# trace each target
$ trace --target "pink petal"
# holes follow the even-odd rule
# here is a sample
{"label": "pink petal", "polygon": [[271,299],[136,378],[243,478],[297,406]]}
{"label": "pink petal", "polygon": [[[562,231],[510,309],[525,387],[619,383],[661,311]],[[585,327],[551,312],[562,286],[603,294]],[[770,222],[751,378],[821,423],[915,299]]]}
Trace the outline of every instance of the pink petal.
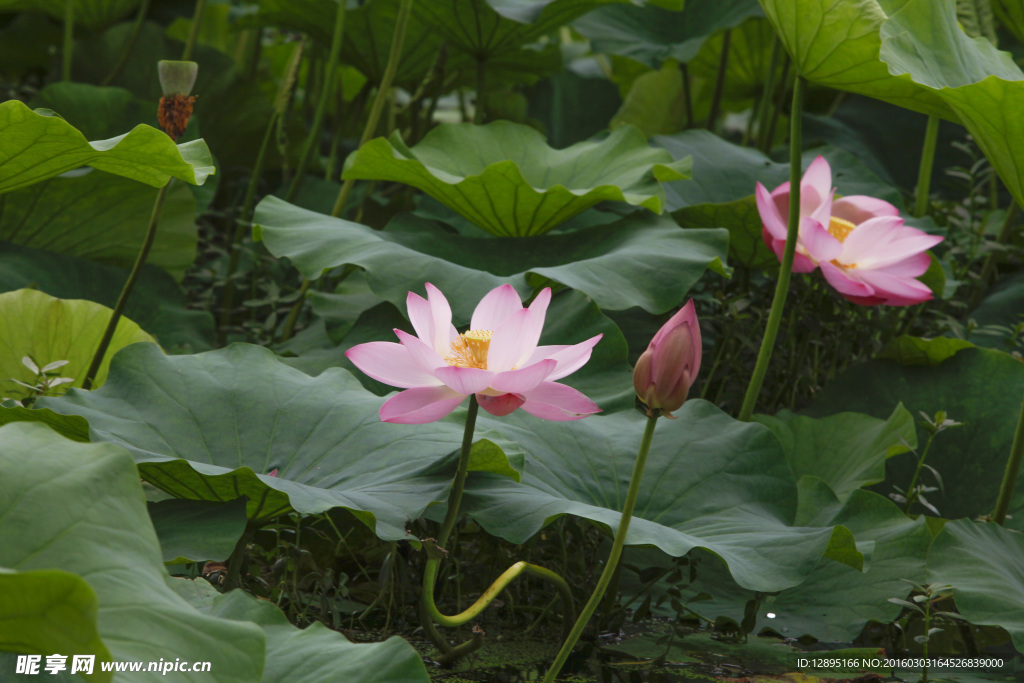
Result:
{"label": "pink petal", "polygon": [[852,279],[846,272],[829,262],[821,262],[819,265],[827,281],[839,292],[845,296],[862,297],[868,297],[875,294],[874,290],[869,286],[857,280]]}
{"label": "pink petal", "polygon": [[926,251],[918,254],[908,257],[901,261],[881,267],[872,267],[870,270],[896,276],[902,276],[915,278],[925,273],[931,265],[931,257]]}
{"label": "pink petal", "polygon": [[465,399],[464,395],[459,394],[444,386],[437,387],[424,387],[408,389],[388,399],[379,410],[381,421],[405,424],[422,424],[438,420],[449,414]]}
{"label": "pink petal", "polygon": [[463,395],[467,395],[483,391],[488,388],[495,375],[493,371],[476,368],[469,368],[453,366],[444,366],[434,370],[434,376],[450,388]]}
{"label": "pink petal", "polygon": [[446,352],[458,334],[452,323],[452,313],[448,301],[440,291],[430,283],[425,284],[428,295],[432,325],[431,330],[432,338],[428,341],[439,354]]}
{"label": "pink petal", "polygon": [[390,342],[371,342],[354,346],[344,353],[362,372],[374,379],[389,385],[403,388],[439,386],[441,382],[418,363],[412,354],[403,345]]}
{"label": "pink petal", "polygon": [[447,365],[442,357],[431,347],[419,338],[411,335],[399,329],[393,329],[396,335],[412,357],[419,367],[433,375],[433,369]]}
{"label": "pink petal", "polygon": [[[510,316],[495,330],[488,348],[487,365],[489,369],[499,373],[509,370],[518,363],[524,352],[526,331],[532,327],[531,319],[532,315],[530,309],[523,309]],[[532,348],[525,353],[532,353]]]}
{"label": "pink petal", "polygon": [[899,210],[893,205],[883,200],[864,195],[854,195],[843,197],[832,202],[831,215],[848,221],[857,225],[871,218],[879,216],[899,216]]}
{"label": "pink petal", "polygon": [[525,393],[535,388],[543,381],[549,377],[557,365],[557,361],[550,359],[546,359],[520,369],[503,372],[496,375],[489,386],[498,392],[519,393]]}
{"label": "pink petal", "polygon": [[757,183],[755,194],[756,202],[763,226],[765,230],[771,237],[784,241],[787,233],[786,228],[786,223],[781,216],[775,200],[769,195],[766,189],[761,183]]}
{"label": "pink petal", "polygon": [[525,394],[526,401],[522,406],[523,410],[538,418],[560,421],[580,419],[596,412],[600,412],[600,408],[582,393],[568,386],[552,382],[544,382],[536,388]]}
{"label": "pink petal", "polygon": [[[792,270],[795,273],[808,273],[815,270],[818,266],[810,259],[798,251],[794,253],[794,260]],[[766,243],[774,252],[781,263],[783,259],[785,247],[785,240],[773,240],[766,230],[762,230],[762,236]]]}
{"label": "pink petal", "polygon": [[804,218],[801,222],[799,237],[800,243],[812,259],[819,262],[835,260],[843,251],[843,244],[828,232],[826,228],[818,221],[812,218]]}
{"label": "pink petal", "polygon": [[603,333],[578,344],[569,346],[538,346],[528,360],[526,364],[531,364],[546,358],[557,361],[556,369],[547,377],[551,382],[570,375],[588,362],[591,356],[592,349],[603,336]]}
{"label": "pink petal", "polygon": [[810,165],[803,175],[801,182],[801,215],[810,216],[822,205],[827,202],[831,203],[832,187],[832,179],[830,166],[825,158],[819,155]]}
{"label": "pink petal", "polygon": [[875,290],[875,295],[885,297],[885,304],[894,306],[911,305],[923,302],[933,298],[932,292],[927,286],[915,279],[907,277],[903,277],[877,271],[866,271],[858,275]]}
{"label": "pink petal", "polygon": [[844,263],[860,263],[869,257],[880,252],[884,253],[885,246],[894,236],[894,231],[903,225],[902,218],[890,216],[881,216],[872,218],[858,225],[848,235],[843,244],[843,249],[840,261]]}
{"label": "pink petal", "polygon": [[494,331],[509,316],[523,308],[519,295],[511,285],[505,284],[490,291],[477,305],[472,316],[470,330],[487,330]]}
{"label": "pink petal", "polygon": [[524,404],[525,398],[518,394],[507,393],[497,396],[490,396],[478,393],[477,398],[480,406],[489,413],[498,417],[503,417],[513,412]]}

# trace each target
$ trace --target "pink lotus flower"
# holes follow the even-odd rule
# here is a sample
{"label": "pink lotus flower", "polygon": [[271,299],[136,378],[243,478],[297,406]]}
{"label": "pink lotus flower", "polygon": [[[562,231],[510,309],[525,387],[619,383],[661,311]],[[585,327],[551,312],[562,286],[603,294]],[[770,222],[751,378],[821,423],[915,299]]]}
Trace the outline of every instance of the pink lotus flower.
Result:
{"label": "pink lotus flower", "polygon": [[689,390],[700,369],[702,350],[702,341],[694,304],[692,299],[661,327],[637,362],[633,377],[635,390],[639,398],[648,406],[650,415],[654,409],[661,410],[663,415],[672,418],[671,411],[677,410],[686,401]]}
{"label": "pink lotus flower", "polygon": [[[926,251],[944,239],[905,225],[896,207],[882,200],[862,195],[847,196],[833,202],[834,189],[831,184],[831,171],[827,161],[819,155],[808,168],[801,181],[800,221],[793,272],[811,272],[818,266],[830,284],[847,299],[860,305],[910,305],[932,299],[931,289],[915,279],[929,268],[930,258]],[[781,260],[786,243],[790,188],[788,181],[770,193],[758,182],[756,190],[756,201],[763,225],[762,238]]]}
{"label": "pink lotus flower", "polygon": [[551,295],[550,288],[543,289],[528,308],[524,308],[514,288],[507,284],[495,288],[482,299],[473,313],[470,330],[460,335],[451,323],[452,313],[447,300],[437,288],[427,282],[427,300],[410,291],[407,300],[407,308],[416,336],[394,329],[401,343],[371,342],[350,348],[345,355],[362,371],[379,382],[406,389],[386,401],[379,411],[382,421],[415,425],[435,421],[451,413],[469,394],[476,394],[480,406],[495,416],[504,416],[519,408],[539,418],[554,420],[576,420],[600,411],[597,405],[577,390],[555,382],[585,365],[602,334],[575,345],[537,346]]}

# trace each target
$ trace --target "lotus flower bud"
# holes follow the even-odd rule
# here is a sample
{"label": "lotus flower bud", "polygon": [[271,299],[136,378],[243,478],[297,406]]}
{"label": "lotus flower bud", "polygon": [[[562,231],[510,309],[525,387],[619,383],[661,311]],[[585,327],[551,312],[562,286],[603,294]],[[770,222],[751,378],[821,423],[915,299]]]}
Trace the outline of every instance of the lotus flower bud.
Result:
{"label": "lotus flower bud", "polygon": [[701,359],[701,336],[694,305],[692,299],[655,334],[648,347],[638,360],[633,375],[636,394],[648,409],[648,415],[654,415],[656,411],[672,419],[671,412],[682,406],[699,371]]}

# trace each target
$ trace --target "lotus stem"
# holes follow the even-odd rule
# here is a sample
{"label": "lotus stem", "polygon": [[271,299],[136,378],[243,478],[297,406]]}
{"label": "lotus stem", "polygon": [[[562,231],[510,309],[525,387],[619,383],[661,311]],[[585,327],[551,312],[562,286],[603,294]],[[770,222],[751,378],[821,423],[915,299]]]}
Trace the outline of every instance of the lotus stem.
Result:
{"label": "lotus stem", "polygon": [[781,320],[789,285],[795,254],[799,224],[802,136],[802,109],[804,93],[804,80],[799,76],[795,79],[791,114],[790,155],[791,172],[790,177],[790,198],[786,244],[772,305],[755,367],[738,418],[742,421],[749,421],[753,413],[770,361]]}
{"label": "lotus stem", "polygon": [[71,76],[73,53],[74,5],[77,0],[65,0],[64,30],[63,37],[62,68],[62,80],[65,82],[71,82]]}
{"label": "lotus stem", "polygon": [[629,527],[639,490],[643,472],[655,429],[660,413],[656,410],[648,419],[634,466],[619,524],[610,554],[595,589],[568,636],[551,666],[545,674],[544,683],[552,683],[560,672],[572,650],[590,619],[600,603],[617,569]]}
{"label": "lotus stem", "polygon": [[787,52],[784,59],[782,72],[780,80],[780,87],[779,94],[772,106],[771,118],[768,127],[769,135],[759,142],[762,144],[761,151],[766,154],[770,152],[774,136],[774,131],[776,130],[785,95],[785,88],[792,60]]}
{"label": "lotus stem", "polygon": [[337,80],[336,74],[343,40],[346,3],[342,0],[338,5],[335,25],[326,65],[323,71],[321,89],[314,115],[312,126],[304,142],[296,169],[286,193],[285,201],[292,202],[304,179],[306,170],[313,152],[318,146],[322,126],[328,103],[332,100]]}
{"label": "lotus stem", "polygon": [[100,84],[102,86],[108,86],[119,76],[124,67],[127,63],[134,49],[148,10],[150,0],[141,0],[136,16],[134,20],[128,40],[125,42],[117,62],[111,71]]}
{"label": "lotus stem", "polygon": [[681,63],[680,68],[682,79],[682,85],[684,105],[684,109],[686,116],[686,123],[684,128],[692,127],[694,120],[691,86],[691,80],[687,63]]}
{"label": "lotus stem", "polygon": [[709,130],[713,130],[718,117],[720,105],[723,94],[728,63],[728,57],[731,40],[731,33],[732,29],[726,29],[723,36],[722,49],[719,66],[718,70],[707,122],[705,127]]}
{"label": "lotus stem", "polygon": [[197,0],[194,12],[192,24],[190,28],[189,34],[182,54],[181,61],[190,61],[193,53],[205,9],[206,0]]}
{"label": "lotus stem", "polygon": [[919,170],[914,213],[914,217],[923,217],[927,211],[929,193],[940,120],[937,116],[931,114],[928,118]]}
{"label": "lotus stem", "polygon": [[766,145],[770,147],[774,131],[769,129],[774,101],[776,74],[782,60],[782,47],[781,40],[776,36],[773,41],[769,63],[768,76],[758,112],[757,133],[758,146],[763,149]]}
{"label": "lotus stem", "polygon": [[1005,521],[1016,481],[1024,455],[1024,401],[1023,399],[1009,456],[999,492],[995,509],[992,518],[995,523],[1003,525]]}
{"label": "lotus stem", "polygon": [[485,98],[486,76],[486,63],[484,59],[478,58],[476,62],[476,101],[474,109],[473,123],[477,125],[483,125],[485,117]]}
{"label": "lotus stem", "polygon": [[162,207],[173,181],[169,180],[159,191],[155,200],[147,232],[129,276],[123,287],[112,313],[109,321],[86,373],[82,388],[87,390],[91,389],[96,376],[101,366],[125,307],[148,256],[150,250],[154,241]]}

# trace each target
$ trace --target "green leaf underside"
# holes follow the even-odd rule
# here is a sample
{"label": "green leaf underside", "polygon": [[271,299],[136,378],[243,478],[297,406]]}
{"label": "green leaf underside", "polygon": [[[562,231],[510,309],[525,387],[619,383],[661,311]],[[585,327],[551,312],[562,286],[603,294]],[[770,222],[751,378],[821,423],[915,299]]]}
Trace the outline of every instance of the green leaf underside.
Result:
{"label": "green leaf underside", "polygon": [[[1013,437],[1013,431],[1020,411],[1021,389],[1024,384],[1024,366],[1011,355],[990,349],[971,348],[960,351],[938,365],[903,365],[891,360],[877,360],[851,367],[829,383],[805,412],[815,417],[845,411],[863,412],[884,419],[899,402],[913,415],[933,415],[940,410],[964,425],[938,434],[928,455],[927,464],[940,472],[944,485],[944,492],[927,493],[927,498],[945,518],[973,517],[992,512]],[[901,487],[907,487],[917,461],[910,454],[889,459],[886,480]],[[1024,496],[1014,496],[1006,526],[1018,529],[1024,527]],[[1024,491],[1024,475],[1022,471],[1016,483],[1017,491]],[[935,485],[929,473],[921,473],[927,485]]]}
{"label": "green leaf underside", "polygon": [[0,133],[5,141],[0,156],[0,194],[19,189],[86,165],[156,187],[164,186],[171,177],[199,186],[215,171],[205,142],[198,140],[177,145],[163,132],[147,125],[139,125],[127,134],[107,140],[88,142],[80,132],[58,116],[46,116],[33,111],[17,99],[0,103]]}
{"label": "green leaf underside", "polygon": [[[15,379],[31,384],[35,382],[35,374],[21,362],[25,356],[31,357],[38,367],[60,360],[71,361],[58,370],[61,376],[75,379],[73,383],[63,386],[81,386],[100,339],[110,319],[111,310],[92,301],[56,299],[39,291],[24,289],[0,294],[0,391],[5,397],[18,398],[27,395],[27,389],[10,380]],[[99,386],[105,380],[112,355],[122,347],[140,341],[152,342],[153,338],[127,317],[122,317],[115,331],[107,354],[96,375],[94,385]]]}
{"label": "green leaf underside", "polygon": [[[118,443],[133,453],[143,478],[177,497],[195,500],[228,501],[247,495],[247,517],[259,523],[292,510],[312,514],[338,507],[346,508],[386,540],[414,539],[405,530],[406,520],[420,517],[428,505],[444,499],[451,482],[462,437],[461,411],[448,421],[415,427],[380,422],[378,411],[383,400],[368,392],[346,371],[333,368],[314,378],[283,364],[266,348],[237,343],[223,350],[188,356],[163,356],[155,345],[137,345],[116,356],[112,380],[100,391],[70,393],[63,398],[42,400],[37,404],[59,413],[81,415],[89,421],[92,440]],[[521,468],[522,455],[499,458],[502,439],[479,430],[476,438],[492,442],[479,448],[473,469],[509,474]]]}
{"label": "green leaf underside", "polygon": [[[74,15],[75,24],[86,27],[91,30],[99,30],[129,15],[139,4],[140,0],[77,0]],[[0,0],[0,12],[41,10],[57,21],[63,21],[66,13],[66,0]]]}
{"label": "green leaf underside", "polygon": [[[145,236],[158,190],[128,179],[93,170],[73,177],[56,177],[0,196],[0,240],[126,268],[133,265]],[[148,264],[164,268],[180,281],[195,258],[197,235],[195,219],[196,203],[191,191],[184,184],[174,184],[168,192],[162,209],[155,240],[147,259]]]}
{"label": "green leaf underside", "polygon": [[256,624],[264,631],[267,645],[266,660],[262,683],[317,683],[333,680],[349,683],[405,682],[430,681],[423,661],[408,642],[395,635],[381,643],[351,643],[342,634],[316,622],[302,630],[292,625],[281,610],[267,601],[258,599],[240,590],[221,594],[201,580],[170,579],[171,586],[201,612],[221,619]]}
{"label": "green leaf underside", "polygon": [[527,126],[499,120],[488,125],[450,124],[437,127],[413,148],[407,148],[397,133],[388,140],[381,138],[369,141],[350,159],[342,176],[347,179],[396,181],[415,186],[496,236],[526,236],[542,234],[603,200],[620,201],[661,213],[665,194],[659,183],[690,177],[688,159],[673,162],[669,154],[649,147],[642,133],[630,127],[618,127],[602,142],[582,142],[560,151],[547,146],[541,134]]}
{"label": "green leaf underside", "polygon": [[226,561],[241,537],[246,525],[246,504],[243,498],[225,503],[189,500],[166,500],[148,504],[149,515],[160,543],[164,562],[168,564],[179,564],[209,560]]}
{"label": "green leaf underside", "polygon": [[[797,486],[777,440],[762,426],[737,422],[706,401],[689,400],[678,413],[679,420],[662,420],[657,428],[627,539],[629,545],[653,545],[676,557],[696,547],[707,548],[725,560],[735,581],[753,590],[776,591],[801,583],[821,560],[833,536],[833,528],[794,527],[797,499]],[[463,509],[490,533],[520,544],[563,513],[590,519],[615,531],[645,418],[635,410],[570,423],[549,423],[516,413],[499,421],[484,417],[481,422],[499,429],[525,449],[530,459],[520,486],[491,475],[471,475]],[[849,534],[840,530],[836,554],[855,562],[862,558],[852,551]]]}
{"label": "green leaf underside", "polygon": [[931,339],[907,336],[901,336],[892,340],[876,357],[882,359],[892,359],[903,365],[938,365],[962,350],[976,347],[966,340],[942,337]]}
{"label": "green leaf underside", "polygon": [[365,268],[371,290],[404,311],[408,291],[422,292],[423,282],[431,282],[445,294],[451,304],[456,324],[467,322],[484,292],[508,281],[525,297],[537,285],[558,282],[589,295],[602,309],[619,310],[637,306],[658,314],[676,306],[709,266],[719,266],[725,258],[727,235],[722,229],[682,231],[670,219],[638,214],[612,224],[576,232],[530,238],[501,239],[466,237],[451,234],[411,215],[400,215],[383,232],[295,207],[273,196],[260,202],[255,215],[258,234],[274,256],[287,256],[307,278],[317,278],[326,269],[350,263]]}
{"label": "green leaf underside", "polygon": [[916,446],[916,434],[913,416],[902,406],[897,406],[888,420],[880,420],[860,413],[844,413],[816,419],[797,415],[785,410],[775,416],[759,415],[754,419],[772,430],[781,443],[796,477],[811,476],[820,478],[831,488],[841,502],[845,502],[855,490],[884,480],[886,458],[908,451],[904,441],[912,446]]}
{"label": "green leaf underside", "polygon": [[[262,679],[263,634],[255,625],[216,619],[199,613],[167,587],[158,541],[149,523],[135,465],[127,452],[111,444],[80,444],[68,441],[39,424],[11,424],[0,428],[0,468],[6,475],[0,479],[0,565],[22,571],[59,569],[80,576],[90,585],[98,601],[98,632],[114,660],[156,661],[172,653],[183,660],[209,661],[219,680],[246,683]],[[178,680],[201,682],[210,673],[178,675]],[[28,458],[32,460],[32,468],[22,466]]]}
{"label": "green leaf underside", "polygon": [[1024,75],[1009,53],[998,51],[987,38],[971,38],[958,26],[954,2],[933,2],[929,0],[907,0],[899,11],[892,14],[882,27],[881,59],[888,64],[889,70],[904,81],[926,89],[944,102],[956,115],[991,162],[1016,200],[1024,203],[1024,131],[1021,127],[1018,114],[1024,107]]}
{"label": "green leaf underside", "polygon": [[1024,651],[1024,534],[989,523],[979,523],[963,519],[948,522],[935,539],[928,557],[928,582],[952,585],[957,610],[972,623],[997,625],[1009,632],[1018,651]]}

